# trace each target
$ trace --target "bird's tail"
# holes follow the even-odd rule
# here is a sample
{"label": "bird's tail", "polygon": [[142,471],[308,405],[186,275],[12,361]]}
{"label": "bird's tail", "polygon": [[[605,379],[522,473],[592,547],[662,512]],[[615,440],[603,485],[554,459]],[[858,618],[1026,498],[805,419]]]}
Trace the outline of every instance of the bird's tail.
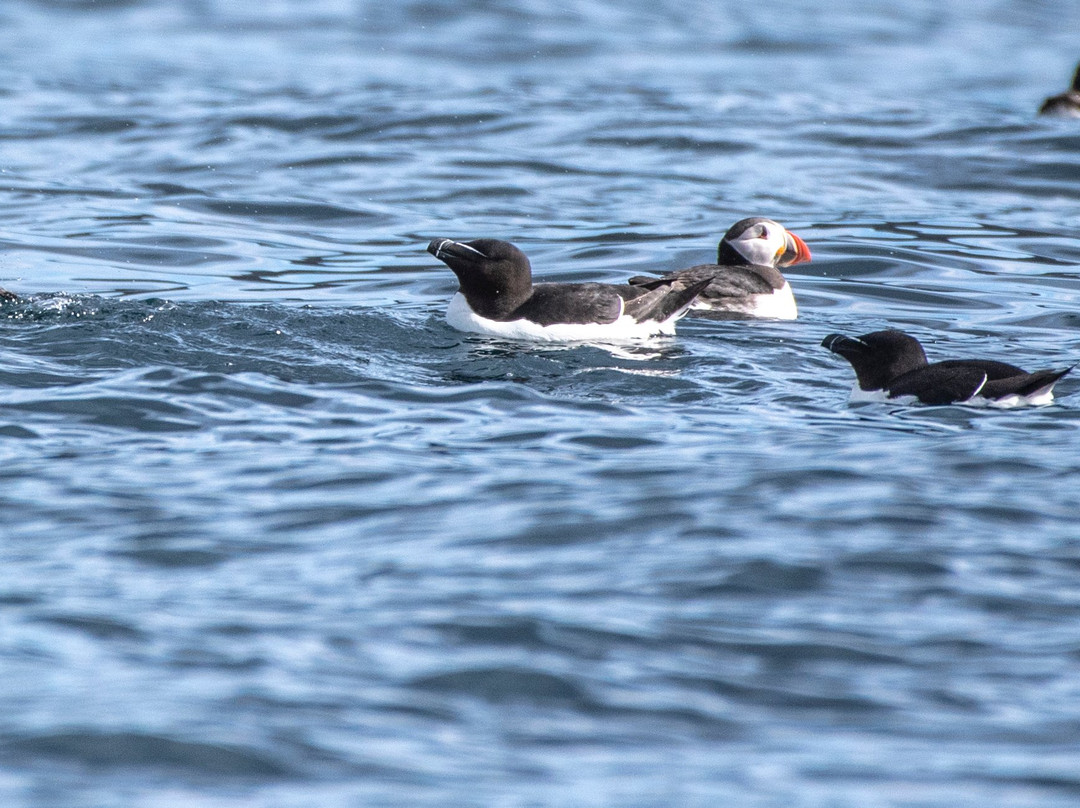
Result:
{"label": "bird's tail", "polygon": [[1028,379],[1018,393],[1026,397],[1041,397],[1051,392],[1054,385],[1063,377],[1071,371],[1072,366],[1061,370],[1049,370],[1037,371],[1030,374]]}
{"label": "bird's tail", "polygon": [[[677,320],[687,312],[697,297],[710,283],[709,278],[692,284],[687,284],[674,280],[624,301],[624,314],[629,315],[637,322],[667,322]],[[631,289],[636,287],[625,287]]]}

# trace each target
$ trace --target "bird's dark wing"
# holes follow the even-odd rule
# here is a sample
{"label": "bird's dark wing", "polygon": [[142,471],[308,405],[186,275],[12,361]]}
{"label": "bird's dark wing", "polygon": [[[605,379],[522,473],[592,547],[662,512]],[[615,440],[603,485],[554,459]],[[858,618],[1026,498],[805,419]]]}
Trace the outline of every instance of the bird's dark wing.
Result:
{"label": "bird's dark wing", "polygon": [[985,372],[990,381],[1009,378],[1021,375],[1026,375],[1026,371],[1016,366],[1006,363],[992,360],[974,359],[941,360],[934,365],[944,369],[959,367],[973,367]]}
{"label": "bird's dark wing", "polygon": [[509,320],[526,318],[541,325],[550,325],[558,323],[585,324],[590,323],[612,323],[619,317],[622,307],[620,296],[612,285],[596,283],[535,283],[529,298],[504,319]]}
{"label": "bird's dark wing", "polygon": [[624,312],[638,322],[654,321],[663,322],[674,316],[681,316],[709,284],[709,278],[687,283],[680,280],[665,280],[654,288],[645,289],[628,285],[614,287],[624,300]]}
{"label": "bird's dark wing", "polygon": [[1061,378],[1069,372],[1072,368],[1067,368],[1063,370],[1045,370],[1022,374],[1015,376],[988,381],[980,393],[988,398],[997,399],[1010,395],[1029,396],[1051,387]]}
{"label": "bird's dark wing", "polygon": [[987,371],[972,364],[960,362],[937,363],[905,373],[890,382],[886,389],[891,398],[912,395],[924,404],[941,405],[968,400],[982,389],[988,378]]}
{"label": "bird's dark wing", "polygon": [[706,301],[711,298],[740,297],[761,294],[768,294],[782,287],[785,281],[781,273],[770,267],[748,266],[725,266],[711,264],[696,266],[670,273],[660,277],[638,276],[631,278],[627,283],[645,288],[656,288],[665,282],[676,280],[689,284],[708,279],[710,283],[701,294],[701,298]]}

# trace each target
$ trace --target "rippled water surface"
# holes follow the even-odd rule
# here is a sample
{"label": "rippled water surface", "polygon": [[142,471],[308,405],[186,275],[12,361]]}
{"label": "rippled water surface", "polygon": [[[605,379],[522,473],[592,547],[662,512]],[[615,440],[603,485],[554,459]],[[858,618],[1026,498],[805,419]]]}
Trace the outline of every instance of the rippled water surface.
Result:
{"label": "rippled water surface", "polygon": [[[1065,89],[1079,55],[1080,6],[1067,0],[865,3],[606,2],[277,0],[11,0],[0,7],[0,285],[24,296],[0,309],[0,802],[6,806],[1062,806],[1080,804],[1080,380],[1066,377],[1053,406],[1019,411],[847,404],[851,368],[819,346],[824,334],[901,327],[922,339],[932,359],[980,353],[1037,369],[1080,362],[1080,123],[1034,117],[1042,97]],[[793,322],[681,321],[678,337],[644,345],[537,347],[457,334],[442,321],[454,278],[422,249],[431,237],[500,237],[521,245],[545,280],[612,280],[706,261],[726,227],[747,214],[776,217],[809,242],[815,261],[790,268],[801,316]]]}

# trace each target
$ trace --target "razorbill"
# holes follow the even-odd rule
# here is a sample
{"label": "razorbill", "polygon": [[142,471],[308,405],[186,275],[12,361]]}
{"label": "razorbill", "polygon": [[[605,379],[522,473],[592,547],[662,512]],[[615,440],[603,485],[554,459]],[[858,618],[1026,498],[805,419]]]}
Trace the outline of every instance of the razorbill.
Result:
{"label": "razorbill", "polygon": [[699,293],[708,285],[707,281],[687,282],[674,279],[650,289],[618,284],[592,283],[533,283],[530,262],[522,251],[508,242],[487,238],[464,242],[436,237],[426,250],[446,264],[457,276],[459,289],[450,302],[446,316],[449,324],[459,330],[521,340],[548,341],[602,341],[644,338],[660,334],[673,334],[676,320],[683,316]]}
{"label": "razorbill", "polygon": [[982,359],[961,359],[929,363],[919,340],[901,331],[889,329],[870,333],[855,338],[831,333],[821,342],[824,347],[848,360],[858,377],[852,393],[852,401],[874,401],[897,400],[901,403],[917,401],[925,404],[940,405],[956,403],[1007,408],[1019,406],[1049,404],[1053,399],[1052,386],[1072,368],[1029,372],[1007,363]]}

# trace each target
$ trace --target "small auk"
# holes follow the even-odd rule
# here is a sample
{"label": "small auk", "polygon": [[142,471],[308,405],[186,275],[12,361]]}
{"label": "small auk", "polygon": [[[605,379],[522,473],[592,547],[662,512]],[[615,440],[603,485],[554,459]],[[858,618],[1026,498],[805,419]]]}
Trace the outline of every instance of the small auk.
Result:
{"label": "small auk", "polygon": [[1072,369],[1030,371],[1006,363],[981,359],[961,359],[928,363],[923,348],[917,339],[899,330],[882,330],[855,337],[832,333],[823,340],[822,346],[847,359],[856,373],[857,381],[851,396],[851,401],[881,401],[894,400],[900,403],[917,402],[934,405],[957,403],[1003,408],[1049,404],[1053,399],[1053,386]]}
{"label": "small auk", "polygon": [[638,276],[630,279],[629,284],[647,289],[672,280],[691,282],[708,279],[709,283],[692,308],[692,314],[715,318],[756,318],[797,319],[798,310],[791,287],[779,268],[811,261],[811,252],[804,241],[775,221],[765,218],[754,217],[744,219],[732,225],[719,243],[716,263],[699,265],[669,273],[660,277]]}
{"label": "small auk", "polygon": [[650,290],[624,284],[586,283],[533,283],[530,261],[520,249],[508,242],[487,238],[464,242],[436,237],[426,250],[447,265],[458,278],[459,290],[451,299],[446,316],[447,322],[458,330],[512,339],[555,342],[576,341],[619,341],[674,333],[675,322],[683,316],[709,282],[688,283],[673,278]]}
{"label": "small auk", "polygon": [[1047,98],[1040,107],[1039,114],[1050,115],[1062,117],[1080,117],[1080,65],[1078,65],[1070,87],[1066,92]]}

